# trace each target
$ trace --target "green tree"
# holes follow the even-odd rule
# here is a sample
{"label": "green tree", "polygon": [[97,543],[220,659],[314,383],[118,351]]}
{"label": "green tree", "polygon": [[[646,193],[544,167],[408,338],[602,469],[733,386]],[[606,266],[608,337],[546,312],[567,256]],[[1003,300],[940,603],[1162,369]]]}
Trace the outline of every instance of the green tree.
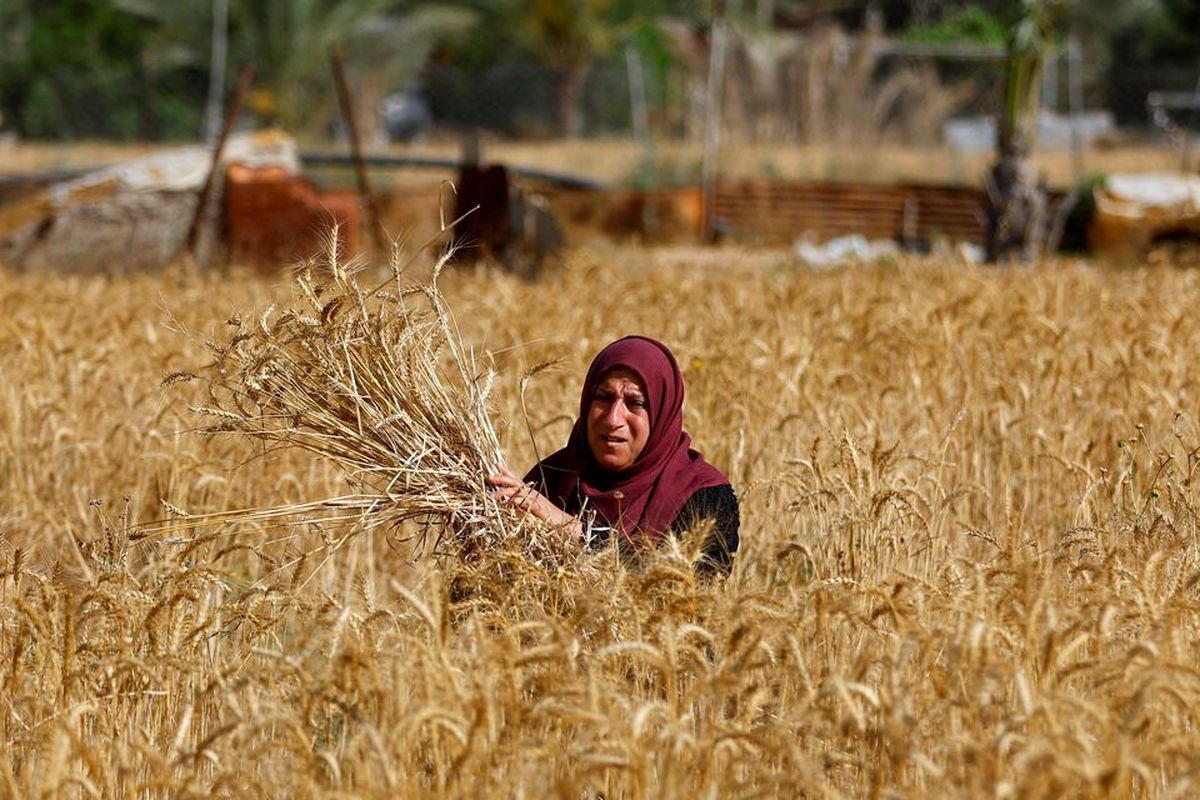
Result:
{"label": "green tree", "polygon": [[527,58],[548,69],[552,75],[551,100],[555,124],[560,135],[579,136],[585,127],[582,104],[585,87],[596,66],[622,46],[636,47],[648,71],[647,81],[660,91],[665,87],[667,71],[674,65],[667,38],[656,24],[665,15],[708,22],[707,4],[677,0],[473,0],[472,5],[482,21],[455,55],[458,68],[476,74]]}
{"label": "green tree", "polygon": [[235,49],[242,61],[253,61],[257,67],[256,110],[263,116],[291,129],[311,128],[330,118],[334,103],[327,51],[334,43],[342,45],[350,69],[373,77],[375,85],[401,83],[423,63],[432,49],[442,39],[462,32],[474,22],[474,16],[461,7],[396,0],[241,0],[231,5]]}
{"label": "green tree", "polygon": [[907,41],[940,44],[968,43],[986,45],[1002,45],[1006,43],[1007,32],[1004,22],[995,15],[980,7],[972,6],[949,13],[936,22],[927,25],[910,28],[902,32],[900,38]]}
{"label": "green tree", "polygon": [[30,0],[6,0],[0,4],[0,115],[22,135],[33,138],[194,138],[205,87],[204,67],[208,33],[207,4],[152,2],[148,0],[48,0],[36,4]]}
{"label": "green tree", "polygon": [[536,58],[555,71],[555,115],[562,135],[574,138],[582,135],[584,122],[581,105],[583,91],[588,74],[596,61],[608,53],[614,44],[615,32],[608,15],[611,9],[609,0],[520,0],[514,17],[518,42]]}
{"label": "green tree", "polygon": [[153,80],[129,54],[140,51],[148,33],[146,26],[122,13],[106,0],[51,0],[35,4],[26,0],[10,0],[0,7],[0,32],[4,45],[0,58],[0,109],[20,134],[34,138],[105,137],[130,139],[154,132],[148,112]]}
{"label": "green tree", "polygon": [[987,257],[992,261],[1017,256],[1027,260],[1036,257],[1045,237],[1045,192],[1038,182],[1030,160],[1036,129],[1042,74],[1047,53],[1054,45],[1057,29],[1066,6],[1066,0],[1021,0],[1019,14],[1011,19],[1008,38],[1003,99],[997,126],[996,161],[988,174],[989,203],[987,211]]}
{"label": "green tree", "polygon": [[[127,15],[127,23],[142,30],[141,46],[128,56],[142,79],[142,90],[139,100],[140,115],[143,121],[142,139],[157,139],[161,137],[164,115],[172,118],[177,124],[167,124],[172,128],[184,127],[185,135],[194,136],[199,116],[200,88],[207,65],[211,27],[211,2],[171,2],[167,0],[109,0],[115,9]],[[189,75],[191,84],[183,99],[174,95],[175,77],[182,73]]]}

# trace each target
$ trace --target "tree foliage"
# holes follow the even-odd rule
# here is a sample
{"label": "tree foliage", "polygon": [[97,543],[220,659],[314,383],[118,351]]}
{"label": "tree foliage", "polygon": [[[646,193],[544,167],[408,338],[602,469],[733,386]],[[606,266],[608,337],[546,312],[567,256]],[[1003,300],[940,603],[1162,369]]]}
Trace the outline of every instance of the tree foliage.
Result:
{"label": "tree foliage", "polygon": [[909,41],[939,44],[966,43],[986,45],[1002,45],[1006,42],[1007,31],[1003,20],[984,9],[976,6],[971,6],[948,14],[937,22],[927,25],[912,27],[902,32],[902,38]]}
{"label": "tree foliage", "polygon": [[129,16],[105,0],[54,0],[36,3],[25,0],[10,0],[0,12],[0,28],[4,41],[0,64],[0,108],[6,121],[24,135],[54,138],[89,136],[132,138],[145,134],[154,108],[146,100],[153,90],[141,60],[130,55],[139,53],[150,31],[144,20]]}
{"label": "tree foliage", "polygon": [[[36,4],[29,0],[7,0],[0,8],[0,110],[6,125],[31,138],[195,138],[199,133],[208,77],[212,3],[181,3],[174,0],[49,0]],[[422,64],[438,41],[468,28],[475,20],[468,10],[452,5],[395,0],[231,0],[231,51],[235,63],[256,63],[261,112],[273,121],[300,128],[319,118],[331,99],[328,48],[335,42],[343,44],[351,68],[382,73],[386,82],[399,85]]]}
{"label": "tree foliage", "polygon": [[333,102],[330,86],[329,48],[340,43],[352,69],[379,73],[398,88],[416,71],[440,39],[462,31],[475,20],[468,10],[443,4],[423,3],[406,0],[246,0],[232,3],[235,52],[240,62],[255,62],[258,72],[257,109],[262,116],[290,128],[303,128],[308,120],[329,115]]}
{"label": "tree foliage", "polygon": [[[629,46],[641,56],[651,86],[678,67],[659,23],[666,17],[704,27],[713,16],[715,0],[254,0],[230,0],[230,83],[243,62],[257,65],[255,105],[261,116],[291,127],[322,128],[334,115],[327,52],[330,43],[341,42],[353,77],[380,92],[400,89],[431,60],[454,69],[468,86],[507,64],[536,64],[557,77],[558,87],[528,87],[532,102],[559,105],[559,117],[570,118],[568,105],[579,100],[581,82],[598,62],[620,58]],[[208,87],[212,3],[208,0],[0,0],[0,126],[32,138],[197,138]],[[1128,99],[1131,113],[1144,113],[1144,93],[1151,88],[1191,88],[1200,69],[1200,0],[1070,0],[1058,36],[1070,31],[1084,42],[1089,103]],[[808,24],[823,17],[854,26],[876,11],[889,34],[916,41],[1002,44],[1024,2],[1007,0],[847,0],[815,4],[804,0],[757,0],[728,6],[749,25],[762,22],[767,8],[768,24]]]}

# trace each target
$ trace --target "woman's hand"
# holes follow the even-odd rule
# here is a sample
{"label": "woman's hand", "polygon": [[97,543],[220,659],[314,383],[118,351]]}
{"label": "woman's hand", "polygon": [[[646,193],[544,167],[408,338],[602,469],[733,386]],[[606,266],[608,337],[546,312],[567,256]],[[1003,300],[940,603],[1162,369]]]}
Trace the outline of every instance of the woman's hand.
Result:
{"label": "woman's hand", "polygon": [[493,486],[492,496],[501,503],[529,513],[552,526],[561,527],[573,524],[579,527],[579,519],[573,516],[555,506],[551,501],[531,486],[524,483],[506,466],[500,465],[498,474],[489,477],[487,482]]}

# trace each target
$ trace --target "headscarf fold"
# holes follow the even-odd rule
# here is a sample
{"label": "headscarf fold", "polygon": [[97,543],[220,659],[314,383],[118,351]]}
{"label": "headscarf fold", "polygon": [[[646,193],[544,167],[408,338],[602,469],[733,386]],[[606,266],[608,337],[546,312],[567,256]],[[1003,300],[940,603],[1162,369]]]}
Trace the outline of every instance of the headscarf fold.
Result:
{"label": "headscarf fold", "polygon": [[[691,447],[691,438],[683,429],[684,381],[676,360],[666,345],[647,337],[629,336],[609,344],[597,354],[588,370],[580,396],[579,412],[566,446],[535,465],[525,478],[560,508],[577,515],[584,505],[597,511],[631,544],[654,543],[663,537],[692,494],[702,488],[729,484],[728,479]],[[650,428],[646,444],[633,465],[621,472],[606,471],[595,462],[587,438],[587,416],[596,388],[611,369],[622,366],[637,374],[646,390]]]}

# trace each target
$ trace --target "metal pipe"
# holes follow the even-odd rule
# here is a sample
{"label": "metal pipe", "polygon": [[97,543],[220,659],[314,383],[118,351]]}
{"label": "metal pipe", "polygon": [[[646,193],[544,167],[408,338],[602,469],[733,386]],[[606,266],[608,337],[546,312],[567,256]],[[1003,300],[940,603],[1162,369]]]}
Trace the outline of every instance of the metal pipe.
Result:
{"label": "metal pipe", "polygon": [[[373,169],[424,168],[457,171],[466,166],[478,166],[478,159],[461,159],[431,156],[405,156],[378,154],[371,154],[362,156],[363,163]],[[600,190],[606,187],[600,182],[577,176],[505,164],[505,168],[512,174],[525,179],[546,183],[563,189]],[[354,166],[352,157],[343,154],[303,152],[298,155],[301,163],[307,168]]]}

